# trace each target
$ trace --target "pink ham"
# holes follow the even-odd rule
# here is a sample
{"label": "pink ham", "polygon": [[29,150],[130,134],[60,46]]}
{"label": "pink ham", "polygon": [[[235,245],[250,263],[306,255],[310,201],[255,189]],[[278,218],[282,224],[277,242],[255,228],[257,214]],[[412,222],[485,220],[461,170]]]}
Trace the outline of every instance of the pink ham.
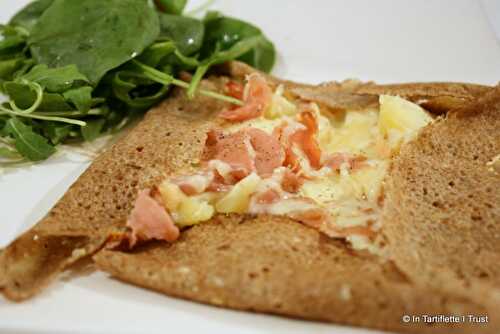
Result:
{"label": "pink ham", "polygon": [[272,91],[263,76],[259,74],[253,74],[249,76],[245,89],[244,100],[244,105],[233,109],[227,109],[220,113],[219,117],[232,122],[239,122],[255,118],[261,116],[271,103],[272,95]]}
{"label": "pink ham", "polygon": [[178,228],[174,223],[169,214],[163,206],[158,203],[155,199],[151,197],[151,191],[147,189],[139,192],[136,202],[127,222],[127,226],[132,229],[132,232],[130,240],[130,246],[133,247],[138,240],[149,240],[151,239],[164,240],[172,242],[178,239],[180,232]]}

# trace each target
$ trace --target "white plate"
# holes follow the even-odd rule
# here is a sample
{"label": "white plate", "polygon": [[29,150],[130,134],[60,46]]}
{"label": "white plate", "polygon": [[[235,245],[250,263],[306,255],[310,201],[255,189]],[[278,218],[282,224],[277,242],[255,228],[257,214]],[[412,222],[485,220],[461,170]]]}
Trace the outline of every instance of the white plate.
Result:
{"label": "white plate", "polygon": [[[231,15],[246,19],[259,25],[276,44],[280,54],[275,74],[296,80],[315,83],[334,79],[357,78],[382,82],[425,81],[460,81],[493,84],[500,80],[500,48],[480,2],[466,0],[416,1],[412,0],[346,1],[319,0],[309,1],[274,0],[230,1],[219,0],[213,7]],[[163,333],[168,332],[267,333],[283,332],[292,333],[369,333],[363,330],[352,330],[344,327],[224,310],[170,298],[109,279],[105,274],[97,273],[55,284],[39,297],[21,304],[12,304],[0,298],[0,333]],[[0,175],[0,246],[6,245],[17,235],[41,218],[86,167],[87,163],[59,156],[37,166]],[[0,23],[5,21],[28,0],[0,0]],[[192,1],[195,6],[201,1]]]}

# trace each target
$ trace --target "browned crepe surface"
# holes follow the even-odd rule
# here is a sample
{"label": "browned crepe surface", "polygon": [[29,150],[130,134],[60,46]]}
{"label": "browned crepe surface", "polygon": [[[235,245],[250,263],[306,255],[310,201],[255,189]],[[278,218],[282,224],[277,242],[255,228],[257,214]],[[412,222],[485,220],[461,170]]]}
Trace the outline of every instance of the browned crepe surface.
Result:
{"label": "browned crepe surface", "polygon": [[[441,289],[448,289],[451,281],[458,281],[464,290],[488,285],[487,294],[500,302],[500,175],[487,163],[500,154],[500,88],[496,88],[476,101],[453,112],[424,129],[416,140],[402,148],[400,154],[395,160],[386,183],[387,196],[384,209],[384,234],[387,238],[391,257],[404,272],[418,280],[429,283]],[[483,298],[478,292],[474,292],[478,298]]]}
{"label": "browned crepe surface", "polygon": [[[8,298],[15,300],[26,299],[37,293],[67,266],[82,257],[98,252],[95,258],[100,268],[124,280],[172,295],[221,306],[378,328],[413,332],[432,331],[440,325],[401,324],[401,314],[423,313],[436,314],[463,313],[486,314],[498,306],[495,300],[481,300],[467,293],[455,293],[454,288],[462,288],[461,281],[454,281],[444,290],[441,285],[432,285],[404,266],[404,252],[391,261],[351,251],[344,243],[326,238],[315,231],[288,220],[263,216],[255,218],[237,217],[226,219],[219,217],[184,232],[180,241],[171,245],[159,242],[151,243],[130,253],[101,249],[110,233],[122,230],[138,190],[151,186],[168,174],[196,167],[204,145],[207,129],[214,124],[214,116],[223,106],[214,100],[200,97],[190,102],[181,94],[149,112],[138,126],[95,161],[44,219],[0,254],[0,285]],[[461,105],[474,100],[479,90],[490,91],[490,87],[456,84],[413,84],[414,96],[407,86],[391,86],[390,93],[385,86],[350,82],[320,86],[316,91],[308,86],[272,79],[276,84],[283,83],[291,95],[320,103],[334,111],[344,108],[360,108],[377,103],[377,94],[386,93],[401,95],[418,102],[444,97],[462,100]],[[500,326],[492,321],[489,326],[461,324],[453,332],[495,332]],[[396,233],[385,235],[389,250],[406,246],[399,242]],[[469,132],[451,132],[445,129],[442,135],[468,142]],[[249,69],[236,63],[231,71],[234,77],[241,79]],[[214,82],[206,83],[212,90],[217,86]],[[358,91],[378,87],[381,91]],[[466,128],[468,120],[455,126]],[[395,231],[406,228],[391,224]],[[471,87],[459,92],[454,87]],[[440,188],[445,197],[449,189]],[[486,258],[485,267],[493,266]],[[492,231],[498,233],[498,223]],[[420,229],[411,233],[423,234]],[[456,108],[455,103],[446,108]]]}

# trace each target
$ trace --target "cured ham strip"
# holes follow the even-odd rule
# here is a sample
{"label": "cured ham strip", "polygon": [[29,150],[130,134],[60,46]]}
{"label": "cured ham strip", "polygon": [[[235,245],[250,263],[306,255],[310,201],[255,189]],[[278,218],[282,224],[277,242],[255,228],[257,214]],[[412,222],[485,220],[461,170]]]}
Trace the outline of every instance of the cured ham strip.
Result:
{"label": "cured ham strip", "polygon": [[315,169],[319,169],[321,166],[321,150],[318,143],[316,139],[316,135],[318,132],[318,124],[315,115],[310,111],[303,111],[299,116],[299,120],[307,129],[300,131],[296,133],[292,139],[292,142],[296,142],[308,158],[311,166]]}
{"label": "cured ham strip", "polygon": [[[209,135],[207,141],[206,155],[208,160],[215,160],[223,162],[231,167],[231,171],[229,171],[236,180],[240,180],[252,172],[256,172],[261,176],[268,176],[277,168],[283,164],[285,154],[279,142],[274,136],[270,135],[263,131],[255,128],[246,128],[234,133],[225,135],[212,131]],[[222,172],[223,166],[217,169],[219,174],[226,179],[226,171]]]}
{"label": "cured ham strip", "polygon": [[180,232],[178,227],[174,223],[167,210],[154,199],[151,195],[151,191],[147,189],[139,192],[136,202],[127,222],[127,225],[132,231],[130,239],[130,246],[132,247],[136,244],[138,240],[151,240],[149,239],[165,240],[171,242],[175,241],[179,236]]}
{"label": "cured ham strip", "polygon": [[274,170],[283,164],[285,157],[285,153],[280,144],[279,140],[263,131],[255,128],[250,128],[243,130],[250,138],[250,142],[255,152],[255,166],[257,173],[261,176],[267,176],[272,174]]}
{"label": "cured ham strip", "polygon": [[[244,105],[233,109],[226,109],[219,114],[219,117],[232,122],[239,122],[255,118],[261,116],[271,103],[273,92],[262,75],[258,74],[253,74],[248,76],[243,98],[244,100]],[[236,89],[233,85],[231,88],[236,95]]]}
{"label": "cured ham strip", "polygon": [[299,172],[301,168],[298,155],[294,150],[294,148],[300,149],[308,159],[310,165],[313,169],[317,169],[321,168],[321,160],[322,152],[316,139],[316,135],[318,132],[318,126],[316,118],[312,111],[304,111],[298,115],[299,124],[291,124],[285,123],[275,129],[274,134],[280,141],[285,150],[286,154],[284,165],[290,167],[292,171]]}

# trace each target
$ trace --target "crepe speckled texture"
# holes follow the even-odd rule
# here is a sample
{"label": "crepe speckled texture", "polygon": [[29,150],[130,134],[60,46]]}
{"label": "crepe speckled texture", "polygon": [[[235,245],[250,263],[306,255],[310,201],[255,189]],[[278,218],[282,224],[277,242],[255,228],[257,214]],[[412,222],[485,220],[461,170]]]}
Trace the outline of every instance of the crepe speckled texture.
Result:
{"label": "crepe speckled texture", "polygon": [[384,208],[384,233],[387,238],[391,256],[400,268],[417,280],[429,282],[441,289],[449,289],[451,281],[459,284],[460,290],[471,291],[476,298],[484,298],[477,289],[483,287],[489,296],[500,302],[500,175],[488,166],[488,162],[500,154],[500,86],[472,103],[455,111],[425,128],[410,145],[405,145],[394,162],[386,186],[387,196]]}
{"label": "crepe speckled texture", "polygon": [[[207,121],[210,113],[224,108],[216,100],[202,97],[188,103],[186,98],[173,98],[149,113],[137,127],[94,161],[88,169],[77,181],[42,221],[7,247],[0,258],[0,281],[3,293],[9,298],[15,300],[23,300],[36,294],[62,270],[83,257],[94,253],[103,246],[110,234],[125,227],[125,222],[138,190],[149,187],[159,182],[167,173],[190,167],[201,155],[207,130],[211,123]],[[215,83],[206,83],[207,88],[216,89]]]}
{"label": "crepe speckled texture", "polygon": [[[388,199],[384,217],[388,222],[381,239],[387,250],[387,258],[351,251],[344,242],[327,238],[316,231],[284,218],[268,217],[220,216],[185,231],[176,243],[152,242],[128,252],[103,248],[109,234],[124,229],[126,218],[138,190],[151,186],[168,174],[197,167],[208,129],[216,122],[214,115],[225,106],[213,100],[199,97],[190,102],[180,92],[149,112],[139,125],[93,163],[43,221],[14,242],[0,254],[0,285],[8,299],[21,300],[33,296],[70,264],[83,257],[92,255],[99,268],[122,280],[175,296],[226,307],[403,332],[497,333],[500,328],[497,309],[500,304],[495,296],[497,263],[498,249],[493,245],[500,230],[499,224],[490,224],[491,234],[485,242],[484,249],[490,251],[482,266],[490,276],[463,273],[463,265],[475,266],[475,258],[456,265],[460,254],[448,254],[443,243],[465,239],[443,229],[436,230],[443,235],[427,245],[418,242],[419,238],[433,237],[435,228],[411,227],[415,220],[412,214],[421,207],[408,199],[414,189],[409,187],[407,193],[399,185],[404,181],[413,186],[427,180],[444,163],[462,163],[461,156],[449,160],[433,159],[433,168],[416,173],[411,180],[404,172],[406,167],[428,156],[430,151],[418,152],[418,148],[427,146],[426,133],[439,133],[439,139],[479,146],[493,138],[485,132],[498,132],[498,88],[463,84],[413,84],[380,86],[351,81],[321,85],[317,87],[286,82],[269,77],[270,82],[284,84],[289,96],[317,102],[330,109],[361,108],[377,104],[379,94],[401,95],[437,113],[468,105],[469,112],[450,112],[447,119],[436,122],[413,142],[403,147],[401,156],[396,159],[388,180]],[[403,314],[490,314],[490,322],[486,325],[468,323],[452,324],[402,323]],[[233,63],[218,70],[240,80],[253,70],[241,64]],[[460,131],[485,116],[492,117],[490,124],[472,127],[470,131]],[[459,224],[468,224],[471,231],[478,222],[465,214]],[[477,149],[481,162],[491,158],[489,150]],[[455,275],[446,286],[441,282],[458,268],[464,275]],[[218,87],[224,79],[216,79],[204,83],[212,89]],[[498,203],[494,204],[485,217],[497,217]],[[445,199],[451,190],[441,186],[437,191]],[[431,261],[434,248],[443,259],[439,262]],[[401,233],[409,229],[415,234],[407,241]],[[478,232],[473,245],[481,246],[482,232]],[[466,179],[485,175],[470,173],[461,176]],[[486,93],[489,105],[478,98]],[[439,225],[432,213],[427,219]],[[423,256],[410,257],[414,249]],[[475,200],[485,201],[485,196],[481,196]]]}

